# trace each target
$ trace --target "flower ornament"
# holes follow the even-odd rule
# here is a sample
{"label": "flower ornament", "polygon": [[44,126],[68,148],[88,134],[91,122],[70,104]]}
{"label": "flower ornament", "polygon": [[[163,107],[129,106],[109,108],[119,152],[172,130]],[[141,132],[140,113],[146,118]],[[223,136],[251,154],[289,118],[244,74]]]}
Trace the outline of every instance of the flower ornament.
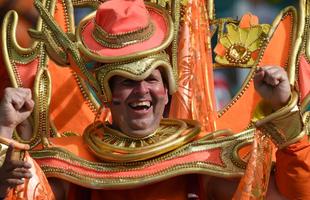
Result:
{"label": "flower ornament", "polygon": [[257,17],[250,14],[246,14],[241,18],[239,25],[232,23],[226,24],[226,28],[227,32],[223,34],[219,37],[219,41],[214,51],[216,52],[215,62],[223,66],[229,66],[250,67],[254,64],[258,56],[259,51],[266,40],[266,36],[270,29],[270,24],[263,24],[259,25]]}

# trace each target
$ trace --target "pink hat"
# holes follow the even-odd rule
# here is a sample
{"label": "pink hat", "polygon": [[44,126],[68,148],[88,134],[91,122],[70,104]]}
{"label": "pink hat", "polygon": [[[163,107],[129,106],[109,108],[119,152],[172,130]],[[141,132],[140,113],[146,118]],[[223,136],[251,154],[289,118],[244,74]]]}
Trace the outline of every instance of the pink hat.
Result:
{"label": "pink hat", "polygon": [[98,62],[111,62],[128,60],[143,57],[165,49],[169,45],[173,38],[173,24],[170,16],[165,9],[153,4],[149,3],[144,4],[144,0],[110,0],[100,5],[96,12],[92,13],[83,19],[79,25],[77,35],[80,42],[79,49],[89,58]]}

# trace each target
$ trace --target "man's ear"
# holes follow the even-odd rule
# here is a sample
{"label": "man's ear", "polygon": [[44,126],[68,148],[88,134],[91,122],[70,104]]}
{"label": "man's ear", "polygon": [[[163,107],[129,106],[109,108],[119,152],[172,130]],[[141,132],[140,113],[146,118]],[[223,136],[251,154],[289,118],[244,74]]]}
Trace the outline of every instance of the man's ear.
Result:
{"label": "man's ear", "polygon": [[166,85],[165,87],[165,105],[167,105],[169,101],[168,89]]}

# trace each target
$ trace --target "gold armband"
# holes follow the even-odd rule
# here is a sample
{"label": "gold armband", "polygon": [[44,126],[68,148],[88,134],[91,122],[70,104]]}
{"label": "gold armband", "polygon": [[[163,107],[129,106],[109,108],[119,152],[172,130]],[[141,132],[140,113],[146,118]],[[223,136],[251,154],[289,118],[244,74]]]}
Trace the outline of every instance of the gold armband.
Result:
{"label": "gold armband", "polygon": [[287,106],[284,107],[265,117],[259,120],[255,123],[258,128],[264,133],[271,137],[274,143],[281,149],[290,145],[298,141],[305,135],[305,131],[303,131],[303,124],[300,112],[297,105],[298,97],[297,93],[293,90],[290,101]]}
{"label": "gold armband", "polygon": [[6,155],[6,150],[7,152],[8,146],[4,144],[2,144],[0,143],[0,165],[1,167],[3,163]]}

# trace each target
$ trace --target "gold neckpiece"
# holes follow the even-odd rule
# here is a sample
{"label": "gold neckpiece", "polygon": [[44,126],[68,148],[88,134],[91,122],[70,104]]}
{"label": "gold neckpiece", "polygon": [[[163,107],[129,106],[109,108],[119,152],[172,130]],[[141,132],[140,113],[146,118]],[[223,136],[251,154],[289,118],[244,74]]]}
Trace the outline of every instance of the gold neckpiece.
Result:
{"label": "gold neckpiece", "polygon": [[161,119],[160,126],[153,134],[143,138],[135,138],[129,137],[117,130],[110,128],[108,123],[96,122],[87,127],[84,133],[84,139],[92,152],[101,159],[106,161],[121,162],[131,162],[145,160],[162,154],[175,149],[180,146],[192,140],[200,131],[200,127],[198,123],[199,122],[187,120]]}

